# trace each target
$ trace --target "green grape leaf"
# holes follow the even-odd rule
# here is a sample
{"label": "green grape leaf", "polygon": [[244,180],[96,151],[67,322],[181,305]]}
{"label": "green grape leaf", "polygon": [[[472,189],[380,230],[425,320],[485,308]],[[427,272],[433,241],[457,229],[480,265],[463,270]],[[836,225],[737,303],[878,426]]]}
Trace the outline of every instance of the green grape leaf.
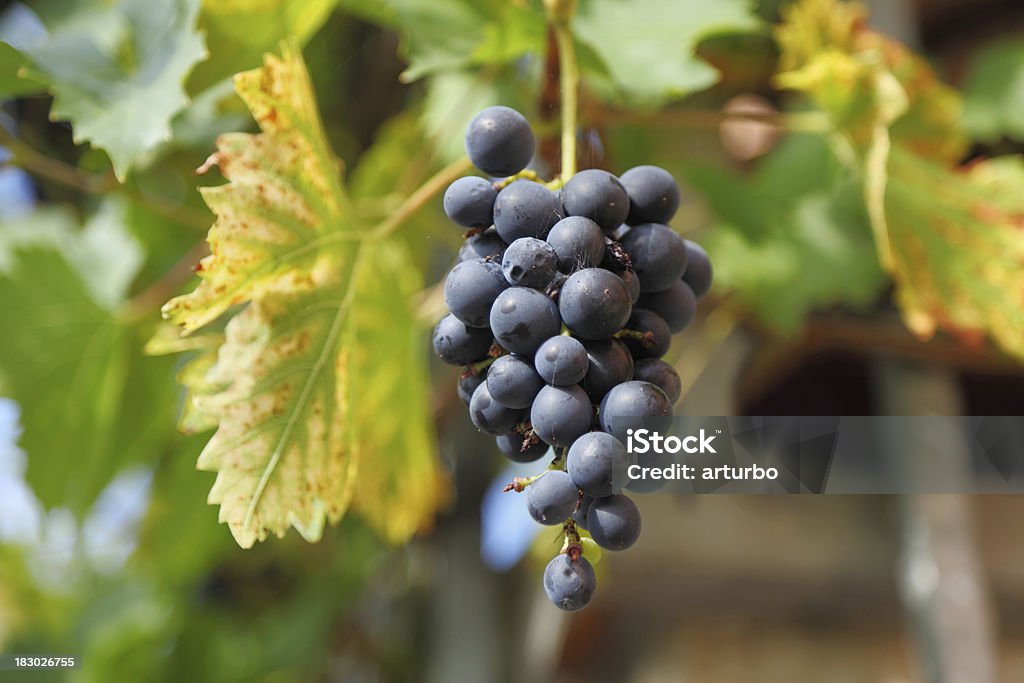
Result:
{"label": "green grape leaf", "polygon": [[974,60],[964,87],[964,126],[971,135],[986,142],[996,142],[1004,136],[1024,141],[1024,42],[1018,40],[1010,42],[1001,42],[983,49]]}
{"label": "green grape leaf", "polygon": [[27,75],[46,82],[54,96],[51,117],[71,121],[75,142],[87,142],[108,152],[118,178],[123,180],[132,167],[145,163],[160,144],[171,138],[171,119],[188,104],[183,83],[195,64],[207,55],[201,35],[194,29],[200,0],[123,0],[100,7],[91,5],[65,18],[57,13],[47,18],[49,33],[45,40],[35,41],[23,49],[33,62]]}
{"label": "green grape leaf", "polygon": [[627,3],[616,0],[591,0],[581,4],[573,23],[573,34],[598,54],[624,96],[636,104],[652,106],[710,87],[718,81],[718,72],[695,54],[696,48],[701,39],[717,33],[754,31],[760,25],[746,0],[705,0],[698,2],[679,2],[675,0],[638,0]]}
{"label": "green grape leaf", "polygon": [[423,108],[422,123],[428,134],[435,140],[438,153],[448,160],[453,160],[465,154],[464,143],[466,128],[476,113],[489,106],[510,102],[509,98],[502,98],[506,93],[500,92],[497,83],[474,71],[466,70],[435,74],[425,84],[426,94]]}
{"label": "green grape leaf", "polygon": [[203,0],[198,26],[204,32],[210,54],[208,59],[197,67],[188,82],[190,92],[198,93],[237,73],[260,65],[263,53],[274,48],[284,39],[294,40],[303,46],[326,21],[339,0]]}
{"label": "green grape leaf", "polygon": [[866,307],[876,300],[887,281],[878,263],[858,186],[819,137],[791,136],[759,163],[756,173],[746,176],[734,172],[693,166],[686,174],[688,184],[700,190],[719,222],[703,241],[715,264],[716,286],[731,291],[767,325],[787,333],[797,330],[808,313],[823,308],[840,305],[855,309]]}
{"label": "green grape leaf", "polygon": [[[197,268],[202,281],[193,293],[171,300],[164,308],[165,317],[189,334],[228,314],[223,340],[213,359],[206,348],[183,373],[198,424],[218,426],[199,458],[198,468],[218,473],[208,501],[220,504],[220,517],[243,548],[274,534],[282,537],[291,525],[308,541],[320,539],[326,523],[339,521],[357,493],[356,508],[391,540],[407,539],[436,505],[436,461],[429,423],[425,361],[411,344],[425,344],[414,329],[407,296],[417,286],[388,239],[368,240],[340,182],[340,165],[327,146],[308,75],[296,46],[285,44],[282,58],[266,55],[264,67],[236,76],[236,89],[260,126],[261,134],[223,134],[207,166],[217,165],[229,183],[202,191],[217,219],[208,237],[211,253]],[[387,513],[377,506],[390,500]]]}
{"label": "green grape leaf", "polygon": [[126,458],[116,447],[120,399],[126,385],[129,366],[129,337],[112,312],[98,305],[72,267],[56,250],[35,246],[10,253],[11,268],[0,277],[0,312],[11,333],[0,336],[0,369],[2,393],[16,399],[22,407],[23,434],[19,443],[29,456],[27,478],[38,498],[46,507],[66,506],[79,513],[84,511]]}
{"label": "green grape leaf", "polygon": [[542,50],[545,38],[545,21],[543,12],[529,3],[509,2],[505,0],[433,0],[429,3],[418,0],[387,0],[385,4],[391,10],[395,25],[403,35],[402,47],[409,64],[402,78],[408,82],[430,75],[459,69],[469,65],[502,64],[510,63],[528,52]]}
{"label": "green grape leaf", "polygon": [[[22,407],[24,432],[20,444],[29,455],[28,480],[45,507],[64,506],[83,514],[106,484],[126,463],[150,459],[162,441],[173,435],[173,408],[177,393],[168,381],[174,375],[170,362],[142,356],[142,330],[122,315],[121,306],[140,262],[138,247],[120,223],[117,202],[108,202],[79,230],[68,212],[44,210],[5,222],[0,233],[0,312],[12,331],[0,341],[0,392],[19,401]],[[52,428],[59,417],[60,429]]]}
{"label": "green grape leaf", "polygon": [[27,68],[30,64],[30,60],[22,53],[6,42],[0,42],[0,97],[14,97],[42,92],[46,91],[46,83],[41,80],[27,76]]}

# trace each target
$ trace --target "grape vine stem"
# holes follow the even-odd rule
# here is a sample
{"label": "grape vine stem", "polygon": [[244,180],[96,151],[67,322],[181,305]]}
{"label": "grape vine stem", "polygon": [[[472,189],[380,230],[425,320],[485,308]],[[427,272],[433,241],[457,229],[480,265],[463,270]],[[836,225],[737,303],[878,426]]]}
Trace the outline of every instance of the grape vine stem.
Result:
{"label": "grape vine stem", "polygon": [[196,230],[206,230],[209,225],[209,219],[205,211],[157,197],[145,195],[129,186],[119,184],[112,174],[93,174],[42,153],[0,126],[0,143],[11,155],[9,160],[0,166],[14,165],[31,174],[79,192],[94,195],[104,195],[116,189],[129,199],[152,212]]}
{"label": "grape vine stem", "polygon": [[560,3],[556,1],[547,3],[549,16],[555,36],[558,52],[559,61],[561,125],[561,166],[560,179],[563,184],[576,173],[576,128],[578,113],[578,96],[580,76],[570,26],[572,10],[566,11],[565,5],[574,5],[575,3]]}
{"label": "grape vine stem", "polygon": [[371,239],[379,239],[390,235],[424,206],[435,196],[444,190],[448,185],[471,169],[472,165],[468,158],[463,156],[442,169],[426,181],[391,213],[387,218],[376,225],[367,236]]}

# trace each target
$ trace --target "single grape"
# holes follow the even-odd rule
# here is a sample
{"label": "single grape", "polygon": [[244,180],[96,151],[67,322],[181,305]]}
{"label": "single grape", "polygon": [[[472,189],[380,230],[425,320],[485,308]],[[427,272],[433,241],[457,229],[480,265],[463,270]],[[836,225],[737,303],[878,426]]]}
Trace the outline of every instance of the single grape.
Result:
{"label": "single grape", "polygon": [[619,273],[619,276],[626,285],[630,297],[631,303],[636,305],[641,295],[639,277],[631,270],[626,270]]}
{"label": "single grape", "polygon": [[648,382],[657,386],[666,394],[670,404],[675,404],[681,394],[681,380],[677,371],[669,364],[659,359],[648,358],[636,361],[633,376],[635,380]]}
{"label": "single grape", "polygon": [[436,355],[444,362],[453,365],[467,365],[482,360],[487,357],[493,341],[491,332],[485,328],[470,327],[450,313],[440,320],[433,331],[433,348]]}
{"label": "single grape", "polygon": [[577,439],[569,449],[566,462],[567,470],[575,485],[587,495],[597,498],[608,496],[620,492],[627,481],[627,468],[633,463],[633,459],[622,442],[609,434],[600,431],[586,433]]}
{"label": "single grape", "polygon": [[586,516],[594,500],[594,498],[585,494],[580,500],[577,510],[573,513],[572,517],[577,526],[583,530],[587,530],[586,521]]}
{"label": "single grape", "polygon": [[665,418],[671,415],[671,404],[664,391],[652,383],[641,381],[630,381],[618,385],[610,390],[602,400],[599,413],[599,421],[603,430],[619,439],[622,443],[627,443],[627,430],[631,428],[651,427],[657,418]]}
{"label": "single grape", "polygon": [[578,490],[572,479],[565,471],[557,470],[547,470],[526,488],[527,507],[530,515],[538,522],[545,525],[557,525],[562,523],[571,516],[576,507],[579,495]]}
{"label": "single grape", "polygon": [[605,247],[605,239],[600,227],[591,219],[580,216],[571,216],[561,220],[552,227],[546,238],[556,254],[558,269],[566,274],[584,268],[598,267],[604,257]]}
{"label": "single grape", "polygon": [[624,326],[629,317],[631,306],[625,283],[615,274],[601,268],[588,268],[575,272],[563,285],[559,297],[559,309],[563,321],[574,334],[584,339],[592,340],[608,338]]}
{"label": "single grape", "polygon": [[459,397],[467,406],[470,404],[472,396],[478,386],[486,380],[487,369],[478,372],[468,371],[462,374],[459,379],[457,386],[457,393]]}
{"label": "single grape", "polygon": [[657,166],[643,165],[628,170],[621,176],[620,180],[630,199],[630,208],[626,222],[631,225],[637,225],[645,223],[668,223],[677,210],[680,200],[680,192],[677,183],[669,172]]}
{"label": "single grape", "polygon": [[588,370],[581,384],[593,403],[599,404],[606,394],[614,387],[633,378],[634,368],[634,361],[627,347],[618,339],[601,340],[584,342],[588,355]]}
{"label": "single grape", "polygon": [[711,287],[713,279],[713,270],[711,262],[705,250],[698,244],[689,240],[684,240],[688,258],[688,264],[683,275],[683,280],[692,290],[694,295],[699,299],[706,295]]}
{"label": "single grape", "polygon": [[503,256],[502,267],[506,280],[512,285],[537,288],[544,288],[552,279],[557,270],[557,258],[555,252],[547,242],[535,238],[525,237],[516,240],[510,244]]}
{"label": "single grape", "polygon": [[491,228],[483,232],[477,233],[465,239],[459,251],[458,258],[459,262],[479,258],[500,262],[507,245],[500,237],[495,229]]}
{"label": "single grape", "polygon": [[486,179],[475,176],[468,176],[457,179],[447,189],[443,198],[443,206],[446,214],[452,221],[461,226],[472,228],[482,228],[490,226],[493,222],[493,208],[497,193],[492,183]]}
{"label": "single grape", "polygon": [[547,339],[558,334],[561,328],[558,308],[550,298],[537,290],[521,287],[511,287],[502,292],[497,298],[491,308],[489,321],[492,333],[499,344],[510,351],[525,356],[532,356],[540,345]]}
{"label": "single grape", "polygon": [[544,442],[556,447],[568,447],[576,439],[589,431],[593,418],[593,409],[585,392],[577,385],[566,387],[546,386],[541,389],[533,403],[530,414],[531,424],[534,431]]}
{"label": "single grape", "polygon": [[590,218],[605,232],[612,232],[625,221],[629,211],[629,199],[626,191],[615,175],[600,169],[587,169],[576,174],[563,186],[561,193],[562,205],[568,215]]}
{"label": "single grape", "polygon": [[560,554],[550,561],[544,570],[543,583],[546,595],[555,606],[567,611],[575,611],[583,608],[591,601],[596,587],[596,577],[593,567],[582,555],[573,561],[567,554]]}
{"label": "single grape", "polygon": [[545,443],[538,440],[523,451],[522,446],[525,436],[514,430],[508,433],[496,437],[496,443],[499,449],[510,461],[518,463],[527,463],[536,461],[545,455],[549,450],[549,446]]}
{"label": "single grape", "polygon": [[487,377],[488,388],[491,396],[494,400],[509,408],[522,409],[530,407],[536,395],[545,384],[534,368],[528,361],[517,355],[511,354],[500,357],[490,366]]}
{"label": "single grape", "polygon": [[586,374],[589,362],[586,349],[580,341],[571,337],[560,335],[551,338],[544,342],[537,351],[534,358],[534,365],[538,374],[547,383],[558,386],[567,386],[576,384],[581,381]]}
{"label": "single grape", "polygon": [[617,551],[629,548],[639,539],[642,526],[640,513],[634,502],[624,494],[616,494],[603,498],[597,498],[591,506],[587,516],[588,530],[596,543],[603,549]]}
{"label": "single grape", "polygon": [[[691,288],[682,280],[677,280],[668,289],[658,292],[642,294],[637,303],[637,307],[652,311],[664,319],[672,333],[679,333],[692,323],[696,312],[697,300]],[[691,261],[688,269],[693,266]]]}
{"label": "single grape", "polygon": [[533,133],[527,120],[516,110],[502,106],[493,106],[485,109],[476,115],[467,128],[465,139],[466,152],[471,161],[478,169],[491,176],[509,176],[517,173],[527,166],[533,156],[536,144]]}
{"label": "single grape", "polygon": [[632,267],[639,277],[641,292],[656,292],[669,288],[674,282],[682,277],[687,264],[687,252],[682,238],[667,226],[655,223],[646,223],[632,228],[622,237],[621,244],[632,260]]}
{"label": "single grape", "polygon": [[513,182],[499,192],[494,205],[494,223],[497,231],[505,242],[510,243],[522,237],[544,238],[554,224],[563,218],[562,209],[555,194],[543,185],[529,180],[521,179]]}
{"label": "single grape", "polygon": [[[633,310],[625,327],[632,335],[623,337],[624,342],[635,359],[650,358],[659,358],[665,354],[671,345],[671,332],[668,325],[660,316],[649,310],[637,308]],[[631,333],[642,333],[644,338],[635,338]]]}
{"label": "single grape", "polygon": [[488,326],[489,317],[492,305],[496,299],[508,286],[499,264],[481,259],[472,259],[457,264],[449,273],[446,279],[444,295],[445,301],[452,315],[471,327],[484,328]]}
{"label": "single grape", "polygon": [[512,431],[524,415],[523,411],[505,407],[492,398],[487,387],[487,383],[483,382],[477,387],[472,396],[469,407],[469,411],[472,422],[480,430],[496,436]]}

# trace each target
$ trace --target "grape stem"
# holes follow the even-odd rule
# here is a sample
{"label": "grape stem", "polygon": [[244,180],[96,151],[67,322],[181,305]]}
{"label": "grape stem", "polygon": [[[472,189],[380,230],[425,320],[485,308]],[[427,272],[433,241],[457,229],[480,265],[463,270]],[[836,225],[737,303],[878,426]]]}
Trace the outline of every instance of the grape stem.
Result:
{"label": "grape stem", "polygon": [[381,239],[391,234],[429,202],[436,195],[440,193],[451,183],[473,167],[467,156],[463,156],[439,171],[424,183],[411,195],[387,218],[376,225],[367,235],[371,240]]}
{"label": "grape stem", "polygon": [[547,469],[543,472],[533,477],[516,477],[508,484],[503,488],[503,492],[509,492],[513,491],[518,492],[522,492],[527,487],[539,479],[547,473]]}
{"label": "grape stem", "polygon": [[619,339],[628,338],[643,341],[647,338],[650,333],[639,330],[622,329],[612,336]]}
{"label": "grape stem", "polygon": [[[563,524],[564,542],[562,552],[569,554],[571,559],[576,560],[583,551],[581,543],[581,539],[575,522],[571,517]],[[577,552],[574,558],[572,552],[575,545]]]}
{"label": "grape stem", "polygon": [[549,470],[566,470],[566,459],[568,448],[555,449],[555,457],[549,466]]}
{"label": "grape stem", "polygon": [[493,187],[499,191],[516,180],[525,179],[537,182],[543,182],[537,172],[531,169],[524,169],[519,172],[504,179],[493,183]]}
{"label": "grape stem", "polygon": [[576,5],[575,0],[545,0],[548,17],[553,29],[558,50],[559,64],[561,124],[561,167],[559,185],[562,185],[576,173],[576,129],[578,109],[578,93],[580,76],[570,26],[570,21]]}
{"label": "grape stem", "polygon": [[467,366],[467,368],[471,369],[474,374],[477,374],[481,371],[487,368],[496,361],[499,356],[492,356]]}

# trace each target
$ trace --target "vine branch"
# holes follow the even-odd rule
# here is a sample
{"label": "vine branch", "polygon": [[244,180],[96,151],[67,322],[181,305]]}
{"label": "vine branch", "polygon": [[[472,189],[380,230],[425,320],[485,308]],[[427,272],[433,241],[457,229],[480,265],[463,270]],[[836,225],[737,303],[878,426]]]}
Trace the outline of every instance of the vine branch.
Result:
{"label": "vine branch", "polygon": [[570,28],[571,17],[575,12],[576,0],[545,0],[545,7],[554,32],[558,50],[559,64],[561,124],[561,168],[560,179],[563,183],[576,174],[576,129],[578,114],[578,95],[580,75]]}
{"label": "vine branch", "polygon": [[377,239],[385,237],[391,234],[435,196],[444,190],[447,186],[472,168],[472,164],[467,157],[462,157],[439,171],[425,182],[403,202],[398,207],[390,216],[379,223],[368,235],[372,239]]}
{"label": "vine branch", "polygon": [[76,167],[42,153],[0,126],[0,144],[10,152],[13,163],[27,172],[72,189],[88,194],[98,195],[107,193],[119,187],[121,192],[133,201],[157,214],[199,230],[206,230],[211,222],[205,213],[186,205],[172,206],[165,202],[142,194],[118,183],[112,174],[102,175],[87,173]]}

